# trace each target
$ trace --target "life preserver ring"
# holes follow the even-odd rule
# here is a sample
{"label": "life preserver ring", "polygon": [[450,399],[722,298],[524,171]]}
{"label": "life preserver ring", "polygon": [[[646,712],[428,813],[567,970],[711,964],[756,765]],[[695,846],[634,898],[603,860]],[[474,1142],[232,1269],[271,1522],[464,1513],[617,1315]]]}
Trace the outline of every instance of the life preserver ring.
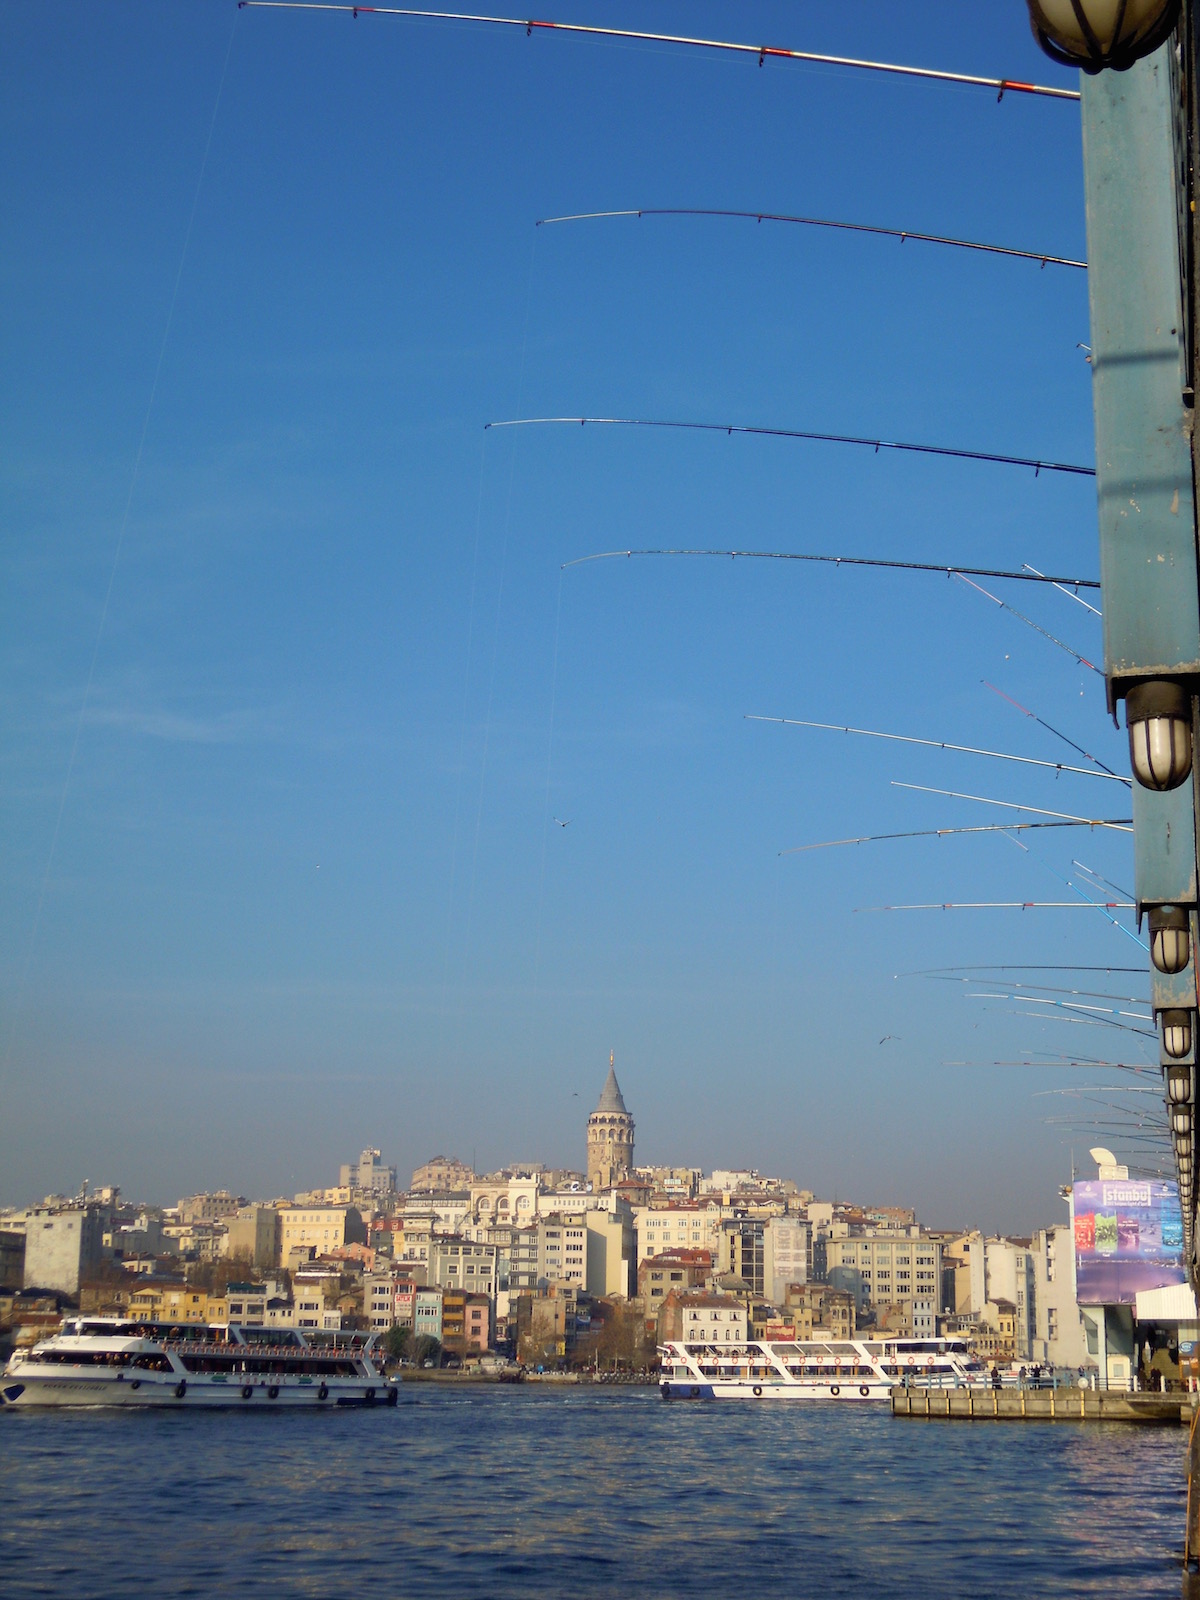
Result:
{"label": "life preserver ring", "polygon": [[929,1356],[926,1363],[927,1367],[932,1367],[936,1365],[935,1357]]}
{"label": "life preserver ring", "polygon": [[830,1389],[830,1393],[832,1397],[836,1397],[840,1395],[840,1386],[834,1382]]}
{"label": "life preserver ring", "polygon": [[250,1400],[253,1396],[253,1385],[246,1384],[241,1389],[241,1398],[245,1401]]}
{"label": "life preserver ring", "polygon": [[755,1397],[761,1397],[763,1392],[762,1387],[758,1385],[753,1387],[753,1393]]}
{"label": "life preserver ring", "polygon": [[915,1364],[915,1358],[910,1355],[907,1359],[907,1365],[911,1367]]}
{"label": "life preserver ring", "polygon": [[870,1391],[869,1386],[865,1384],[861,1385],[859,1390],[860,1396],[865,1397],[863,1398],[869,1397]]}
{"label": "life preserver ring", "polygon": [[180,1380],[175,1387],[174,1391],[175,1397],[181,1399],[185,1396],[187,1388],[187,1384],[186,1380]]}
{"label": "life preserver ring", "polygon": [[318,1400],[323,1401],[328,1398],[329,1392],[328,1386],[322,1382],[317,1391],[317,1396]]}
{"label": "life preserver ring", "polygon": [[278,1398],[280,1390],[278,1385],[273,1384],[268,1387],[267,1393],[270,1400],[274,1400]]}

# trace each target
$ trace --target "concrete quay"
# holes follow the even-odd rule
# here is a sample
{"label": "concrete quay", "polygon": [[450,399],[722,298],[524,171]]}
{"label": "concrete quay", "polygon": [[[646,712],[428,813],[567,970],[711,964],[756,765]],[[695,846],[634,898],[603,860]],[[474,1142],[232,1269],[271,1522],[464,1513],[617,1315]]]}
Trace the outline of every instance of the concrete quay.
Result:
{"label": "concrete quay", "polygon": [[1056,1389],[1012,1388],[923,1388],[899,1386],[891,1391],[892,1416],[909,1418],[993,1421],[1114,1421],[1164,1425],[1191,1424],[1194,1413],[1190,1394],[1139,1393],[1060,1387]]}

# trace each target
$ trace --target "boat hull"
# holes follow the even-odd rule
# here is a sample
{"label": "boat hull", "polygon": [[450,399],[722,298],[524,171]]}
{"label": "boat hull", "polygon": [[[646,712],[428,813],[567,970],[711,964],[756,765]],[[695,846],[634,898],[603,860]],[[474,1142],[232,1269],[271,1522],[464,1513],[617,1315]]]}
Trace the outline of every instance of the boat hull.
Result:
{"label": "boat hull", "polygon": [[660,1392],[664,1400],[736,1400],[760,1402],[779,1401],[795,1402],[799,1401],[838,1404],[887,1401],[894,1385],[878,1381],[848,1382],[837,1384],[817,1384],[769,1382],[759,1384],[713,1381],[691,1382],[685,1379],[673,1379],[660,1382]]}
{"label": "boat hull", "polygon": [[282,1377],[272,1382],[221,1382],[201,1375],[182,1378],[166,1373],[131,1379],[108,1374],[97,1375],[83,1371],[40,1374],[27,1368],[0,1378],[0,1409],[21,1409],[33,1407],[219,1407],[261,1410],[277,1408],[314,1410],[348,1406],[396,1406],[400,1394],[396,1382],[382,1378],[374,1382],[341,1379],[325,1383]]}

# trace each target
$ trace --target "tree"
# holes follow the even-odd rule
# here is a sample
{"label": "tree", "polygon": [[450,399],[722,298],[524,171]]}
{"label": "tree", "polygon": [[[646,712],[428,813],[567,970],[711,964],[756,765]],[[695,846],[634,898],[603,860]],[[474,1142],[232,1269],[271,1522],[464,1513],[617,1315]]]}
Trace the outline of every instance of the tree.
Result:
{"label": "tree", "polygon": [[423,1364],[427,1359],[436,1363],[440,1361],[442,1348],[441,1343],[436,1337],[426,1334],[422,1334],[413,1341],[412,1352],[414,1361],[419,1364]]}
{"label": "tree", "polygon": [[383,1348],[388,1358],[393,1361],[403,1360],[408,1357],[412,1336],[411,1328],[394,1323],[383,1336]]}

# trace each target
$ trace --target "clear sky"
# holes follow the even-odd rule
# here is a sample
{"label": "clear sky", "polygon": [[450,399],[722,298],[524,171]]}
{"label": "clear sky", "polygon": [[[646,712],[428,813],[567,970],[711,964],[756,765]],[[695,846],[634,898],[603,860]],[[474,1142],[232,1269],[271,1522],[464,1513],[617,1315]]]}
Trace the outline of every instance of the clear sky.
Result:
{"label": "clear sky", "polygon": [[[1020,1229],[1062,1218],[1057,1189],[1098,1134],[1062,1125],[1079,1102],[1044,1092],[1104,1081],[1081,1070],[995,1066],[1037,1051],[1149,1060],[1136,1035],[974,995],[978,985],[895,975],[954,964],[1076,962],[1139,968],[1088,988],[1143,995],[1143,951],[1095,911],[860,912],[907,901],[1071,899],[1072,857],[1127,885],[1129,837],[1083,830],[916,840],[780,856],[806,841],[1004,820],[1008,812],[891,786],[895,779],[1090,816],[1129,816],[1119,784],[931,750],[745,720],[749,713],[843,723],[1087,764],[984,685],[986,680],[1110,764],[1128,768],[1096,674],[956,579],[770,563],[656,559],[561,565],[600,550],[668,546],[795,550],[1096,574],[1095,496],[1090,479],[785,440],[578,427],[484,432],[491,419],[580,413],[761,424],[921,441],[1089,464],[1093,456],[1085,273],[860,235],[706,218],[623,219],[534,228],[561,212],[672,206],[774,210],[940,233],[1080,257],[1085,252],[1078,106],[836,69],[466,25],[139,0],[103,7],[58,0],[0,12],[4,279],[0,1203],[103,1180],[159,1201],[208,1185],[265,1195],[327,1182],[367,1143],[407,1171],[431,1154],[576,1165],[611,1047],[645,1161],[760,1167],[832,1196],[916,1204],[929,1222]],[[1023,4],[558,0],[548,15],[1073,84],[1033,46]],[[1056,590],[987,585],[1095,661],[1096,619]]]}

